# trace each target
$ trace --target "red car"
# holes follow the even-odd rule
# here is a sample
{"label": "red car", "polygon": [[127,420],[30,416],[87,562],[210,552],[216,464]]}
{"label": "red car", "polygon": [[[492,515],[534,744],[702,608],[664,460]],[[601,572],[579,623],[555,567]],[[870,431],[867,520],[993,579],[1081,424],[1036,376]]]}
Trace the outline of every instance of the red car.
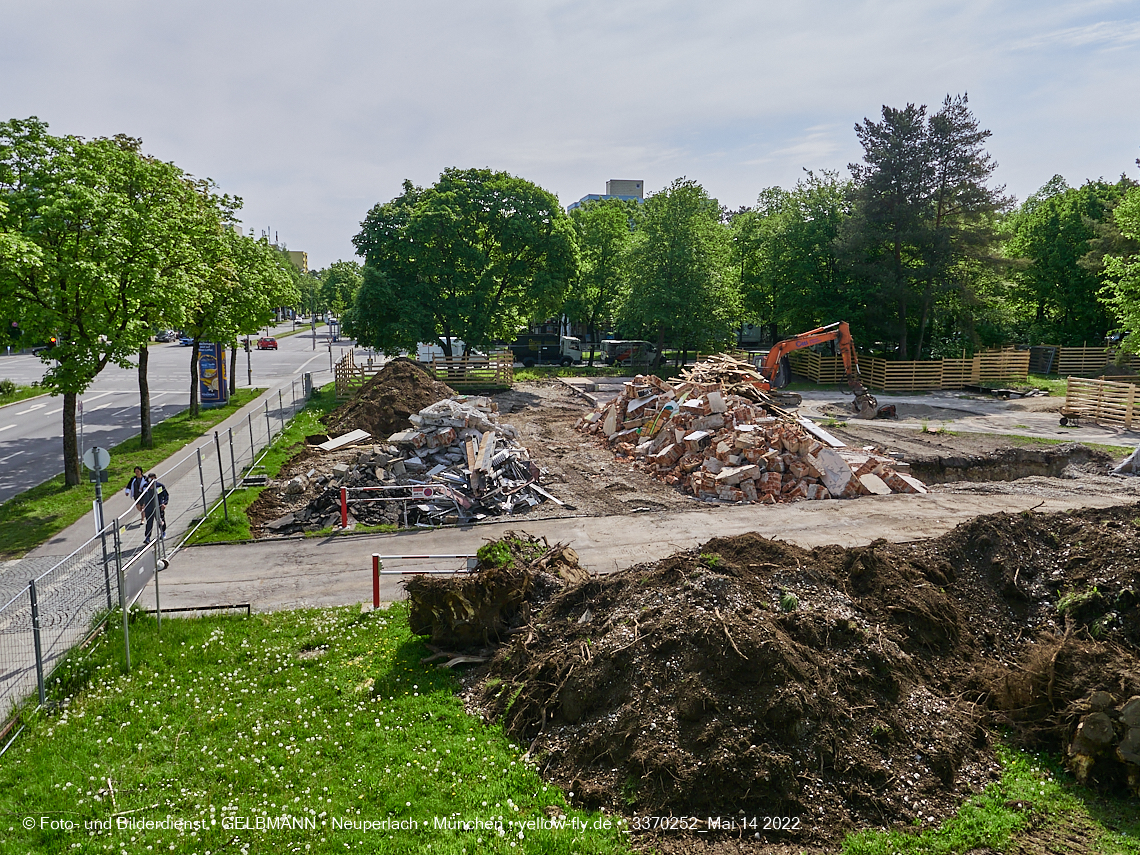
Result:
{"label": "red car", "polygon": [[278,344],[276,339],[272,337],[262,337],[258,340],[257,347],[260,350],[270,349],[277,350],[278,348]]}

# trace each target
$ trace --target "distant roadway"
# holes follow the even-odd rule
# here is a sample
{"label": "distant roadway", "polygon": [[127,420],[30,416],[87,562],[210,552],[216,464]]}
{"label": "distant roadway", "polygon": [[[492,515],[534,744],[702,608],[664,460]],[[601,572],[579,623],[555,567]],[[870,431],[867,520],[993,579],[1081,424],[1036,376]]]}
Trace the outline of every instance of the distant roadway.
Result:
{"label": "distant roadway", "polygon": [[[62,473],[62,397],[44,396],[0,407],[0,502]],[[83,446],[112,446],[140,433],[138,377],[137,370],[108,366],[80,399],[82,406]],[[322,327],[317,330],[316,351],[310,331],[303,327],[301,332],[278,340],[279,350],[251,351],[253,387],[287,389],[295,379],[299,394],[301,374],[312,371],[315,384],[330,381],[328,343]],[[148,367],[152,425],[189,407],[189,365],[191,349],[177,344],[151,343]],[[0,351],[0,379],[7,378],[25,386],[41,379],[48,366],[35,355],[4,356]],[[247,386],[246,353],[238,351],[238,388]],[[332,345],[335,360],[353,343],[345,339]],[[274,336],[289,331],[292,324],[283,324],[272,329]]]}

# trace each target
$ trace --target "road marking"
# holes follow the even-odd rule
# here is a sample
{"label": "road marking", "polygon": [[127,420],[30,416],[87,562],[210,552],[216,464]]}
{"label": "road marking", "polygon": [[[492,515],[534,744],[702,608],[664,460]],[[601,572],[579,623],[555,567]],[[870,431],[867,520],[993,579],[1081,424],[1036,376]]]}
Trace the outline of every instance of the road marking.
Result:
{"label": "road marking", "polygon": [[2,427],[0,427],[0,432],[8,430],[17,426],[16,424],[12,424]]}
{"label": "road marking", "polygon": [[46,404],[37,404],[27,409],[20,411],[16,412],[15,415],[21,415],[32,412],[36,410],[41,409],[47,406]]}
{"label": "road marking", "polygon": [[46,415],[53,415],[62,412],[62,407],[47,412],[43,414]]}
{"label": "road marking", "polygon": [[101,393],[91,396],[83,396],[84,401],[88,402],[113,394],[117,394],[120,392],[114,391],[109,391]]}
{"label": "road marking", "polygon": [[317,359],[327,355],[327,353],[318,353],[310,358],[297,369],[292,373],[297,374],[301,373],[306,366],[310,363]]}

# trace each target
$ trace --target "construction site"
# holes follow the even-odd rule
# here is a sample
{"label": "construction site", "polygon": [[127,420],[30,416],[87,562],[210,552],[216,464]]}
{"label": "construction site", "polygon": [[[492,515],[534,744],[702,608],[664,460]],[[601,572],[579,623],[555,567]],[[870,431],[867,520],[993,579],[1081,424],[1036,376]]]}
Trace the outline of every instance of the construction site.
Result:
{"label": "construction site", "polygon": [[[401,550],[464,551],[492,542],[498,559],[454,576],[416,576],[384,596],[410,599],[413,631],[460,672],[466,707],[529,747],[541,773],[584,807],[678,817],[771,814],[798,817],[795,826],[752,837],[699,830],[640,839],[661,851],[829,851],[851,830],[934,827],[998,777],[997,742],[1060,756],[1078,781],[1107,792],[1140,794],[1140,483],[1115,472],[1130,437],[1086,422],[1080,432],[1059,426],[1060,399],[1037,395],[1007,400],[965,395],[923,396],[860,409],[843,390],[778,398],[749,364],[719,356],[666,381],[656,376],[520,382],[495,394],[459,394],[409,360],[393,360],[325,419],[328,434],[312,436],[249,510],[257,538],[293,554],[311,549],[302,532],[390,524]],[[264,609],[325,602],[301,583],[276,602],[263,579]],[[1096,852],[1071,841],[1027,851]],[[216,546],[193,549],[202,565]]]}

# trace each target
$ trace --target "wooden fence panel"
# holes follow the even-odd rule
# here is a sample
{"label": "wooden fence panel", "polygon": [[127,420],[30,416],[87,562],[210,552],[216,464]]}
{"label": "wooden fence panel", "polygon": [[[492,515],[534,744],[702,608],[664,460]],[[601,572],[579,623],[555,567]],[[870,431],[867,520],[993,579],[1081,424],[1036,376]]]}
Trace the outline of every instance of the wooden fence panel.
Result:
{"label": "wooden fence panel", "polygon": [[513,355],[509,353],[495,353],[488,357],[435,357],[432,362],[432,374],[436,379],[446,383],[458,391],[480,389],[509,389],[513,381]]}
{"label": "wooden fence panel", "polygon": [[1019,350],[1007,349],[998,351],[988,351],[978,354],[974,358],[979,363],[978,380],[982,381],[991,380],[1027,380],[1029,365],[1031,355],[1029,350]]}
{"label": "wooden fence panel", "polygon": [[1137,396],[1137,388],[1135,384],[1068,377],[1065,407],[1098,424],[1120,426],[1129,431],[1132,427]]}

